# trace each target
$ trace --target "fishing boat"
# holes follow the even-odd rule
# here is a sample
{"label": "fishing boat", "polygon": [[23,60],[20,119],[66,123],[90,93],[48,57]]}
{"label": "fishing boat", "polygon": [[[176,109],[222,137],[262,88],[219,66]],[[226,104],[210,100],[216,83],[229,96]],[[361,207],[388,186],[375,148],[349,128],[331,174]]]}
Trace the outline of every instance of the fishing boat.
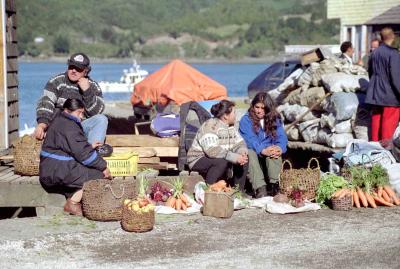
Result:
{"label": "fishing boat", "polygon": [[133,66],[128,69],[124,69],[121,77],[119,82],[100,81],[99,84],[100,88],[101,88],[103,93],[108,93],[129,92],[133,92],[134,86],[136,84],[143,80],[149,73],[145,70],[141,68],[139,64],[138,65],[135,59],[133,62]]}

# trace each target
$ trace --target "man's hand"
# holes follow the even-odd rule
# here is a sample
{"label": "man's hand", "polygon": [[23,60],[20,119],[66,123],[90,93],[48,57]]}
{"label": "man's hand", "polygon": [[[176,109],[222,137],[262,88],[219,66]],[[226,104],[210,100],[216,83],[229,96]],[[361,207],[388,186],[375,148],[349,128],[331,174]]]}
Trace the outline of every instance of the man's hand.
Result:
{"label": "man's hand", "polygon": [[90,86],[89,79],[85,77],[81,77],[78,81],[77,83],[82,90],[83,91],[87,91],[85,90],[89,89]]}
{"label": "man's hand", "polygon": [[93,143],[92,146],[93,149],[97,148],[97,147],[102,145],[104,143],[98,142],[97,141]]}
{"label": "man's hand", "polygon": [[44,139],[46,130],[48,126],[46,125],[48,124],[43,123],[39,123],[36,127],[32,135],[34,137],[39,140],[43,140]]}
{"label": "man's hand", "polygon": [[112,178],[111,173],[109,169],[110,168],[106,168],[103,172],[104,178],[106,179],[110,179],[111,181]]}

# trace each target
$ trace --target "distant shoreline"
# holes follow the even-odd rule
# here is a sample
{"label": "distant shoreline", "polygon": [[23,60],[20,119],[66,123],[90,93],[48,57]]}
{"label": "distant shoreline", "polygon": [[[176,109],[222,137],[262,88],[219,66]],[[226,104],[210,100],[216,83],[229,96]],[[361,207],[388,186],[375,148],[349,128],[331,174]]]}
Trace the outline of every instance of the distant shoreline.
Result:
{"label": "distant shoreline", "polygon": [[[231,59],[220,58],[208,59],[185,59],[179,58],[188,63],[197,64],[195,63],[216,64],[266,64],[270,64],[273,62],[284,58],[286,56],[280,55],[268,57],[262,58],[253,58]],[[28,57],[24,56],[20,56],[18,59],[19,62],[24,63],[41,63],[45,62],[56,63],[62,63],[67,62],[68,56],[57,57],[37,58]],[[95,64],[108,63],[132,63],[132,58],[104,58],[90,57],[91,62]],[[170,59],[136,59],[139,64],[162,64],[170,62],[172,58]]]}

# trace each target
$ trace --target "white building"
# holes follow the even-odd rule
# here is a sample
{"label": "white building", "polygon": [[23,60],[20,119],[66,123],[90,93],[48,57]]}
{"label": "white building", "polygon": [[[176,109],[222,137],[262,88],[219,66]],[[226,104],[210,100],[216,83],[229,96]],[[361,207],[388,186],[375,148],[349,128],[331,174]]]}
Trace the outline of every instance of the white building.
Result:
{"label": "white building", "polygon": [[400,0],[327,0],[327,15],[329,19],[340,19],[340,23],[341,27],[340,36],[341,43],[345,41],[351,41],[355,50],[354,59],[356,62],[359,58],[364,56],[369,50],[369,46],[371,39],[378,37],[378,34],[381,29],[386,26],[392,27],[395,32],[400,33]]}

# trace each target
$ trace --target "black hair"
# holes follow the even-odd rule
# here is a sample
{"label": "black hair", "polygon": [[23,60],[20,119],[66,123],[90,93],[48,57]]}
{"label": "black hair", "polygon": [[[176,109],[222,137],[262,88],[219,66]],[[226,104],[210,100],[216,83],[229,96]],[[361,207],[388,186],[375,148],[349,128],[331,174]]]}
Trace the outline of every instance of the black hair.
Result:
{"label": "black hair", "polygon": [[344,53],[350,48],[352,47],[352,43],[350,41],[346,41],[342,43],[340,47],[341,52]]}
{"label": "black hair", "polygon": [[219,118],[226,114],[230,114],[232,111],[232,109],[235,105],[235,103],[228,100],[223,100],[218,103],[213,105],[211,108],[211,113],[214,117]]}
{"label": "black hair", "polygon": [[252,121],[254,130],[258,133],[260,129],[260,120],[255,113],[254,108],[256,104],[260,103],[264,105],[264,110],[265,114],[262,120],[264,121],[265,133],[272,136],[275,139],[277,135],[276,131],[277,129],[277,119],[281,120],[281,115],[277,112],[275,103],[269,94],[265,92],[260,92],[252,99],[251,106],[248,111],[251,121]]}
{"label": "black hair", "polygon": [[84,108],[84,102],[79,99],[70,99],[70,98],[66,100],[63,105],[63,109],[66,109],[72,112],[77,110],[80,109]]}

